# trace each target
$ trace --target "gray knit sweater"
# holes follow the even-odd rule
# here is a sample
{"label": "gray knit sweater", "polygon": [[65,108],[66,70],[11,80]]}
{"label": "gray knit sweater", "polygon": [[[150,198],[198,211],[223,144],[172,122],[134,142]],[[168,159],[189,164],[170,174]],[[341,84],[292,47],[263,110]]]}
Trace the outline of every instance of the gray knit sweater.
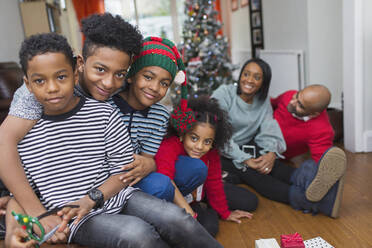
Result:
{"label": "gray knit sweater", "polygon": [[268,96],[265,101],[261,101],[255,96],[251,105],[243,101],[237,93],[237,86],[231,85],[222,85],[211,95],[218,100],[221,108],[228,112],[230,121],[233,128],[233,135],[230,141],[230,148],[223,151],[223,155],[233,160],[235,166],[240,169],[245,168],[245,167],[242,163],[246,160],[251,158],[251,156],[241,150],[241,146],[248,143],[253,138],[257,145],[263,148],[260,154],[264,154],[268,152],[275,152],[278,156],[286,150],[286,145],[282,134],[279,125],[273,117],[273,113],[269,98]]}

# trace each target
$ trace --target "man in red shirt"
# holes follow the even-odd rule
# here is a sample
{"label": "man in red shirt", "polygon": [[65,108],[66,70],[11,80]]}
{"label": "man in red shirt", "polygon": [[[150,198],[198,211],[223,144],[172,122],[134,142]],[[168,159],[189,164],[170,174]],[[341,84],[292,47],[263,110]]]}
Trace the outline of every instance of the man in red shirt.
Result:
{"label": "man in red shirt", "polygon": [[304,153],[310,150],[311,158],[316,162],[318,162],[324,152],[333,145],[334,131],[330,123],[326,109],[331,99],[331,95],[329,91],[325,86],[319,85],[311,85],[299,91],[290,90],[271,100],[274,112],[274,117],[278,122],[284,137],[287,146],[287,150],[283,155],[288,159]]}

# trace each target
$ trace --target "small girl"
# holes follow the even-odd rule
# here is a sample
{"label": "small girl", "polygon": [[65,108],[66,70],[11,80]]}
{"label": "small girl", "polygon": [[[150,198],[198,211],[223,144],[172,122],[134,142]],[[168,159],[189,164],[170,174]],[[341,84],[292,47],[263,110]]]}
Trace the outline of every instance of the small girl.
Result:
{"label": "small girl", "polygon": [[[223,149],[228,143],[231,136],[231,126],[228,121],[226,113],[219,108],[217,101],[206,96],[202,96],[191,101],[188,108],[186,98],[187,92],[185,82],[181,88],[182,92],[181,106],[175,109],[171,115],[167,136],[163,141],[155,157],[158,172],[167,175],[175,186],[174,203],[183,208],[203,225],[211,235],[215,236],[218,231],[218,214],[223,219],[240,223],[241,218],[252,218],[252,214],[248,212],[256,210],[257,204],[257,198],[254,194],[247,190],[231,184],[223,184],[222,177],[219,150]],[[208,199],[208,206],[203,201],[204,197]]]}

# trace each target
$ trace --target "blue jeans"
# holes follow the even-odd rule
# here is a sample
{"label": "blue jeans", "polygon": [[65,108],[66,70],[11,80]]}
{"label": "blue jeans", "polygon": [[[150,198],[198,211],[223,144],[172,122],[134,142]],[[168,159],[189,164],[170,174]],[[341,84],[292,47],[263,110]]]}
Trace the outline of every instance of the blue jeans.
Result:
{"label": "blue jeans", "polygon": [[169,177],[160,173],[154,172],[152,172],[144,178],[141,181],[134,185],[134,187],[140,188],[142,191],[161,199],[164,199],[168,201],[173,202],[175,189]]}
{"label": "blue jeans", "polygon": [[208,171],[207,167],[202,160],[194,158],[187,156],[179,156],[176,162],[175,166],[176,170],[174,178],[174,181],[181,193],[185,196],[192,192],[199,186],[204,183],[207,177]]}
{"label": "blue jeans", "polygon": [[82,245],[90,247],[103,247],[107,248],[134,247],[138,248],[147,247],[155,248],[160,247],[188,247],[192,248],[199,247],[222,247],[201,225],[182,209],[175,205],[140,191],[136,191],[129,199],[120,214],[112,215],[98,215],[90,219],[81,226],[74,237],[73,242]]}
{"label": "blue jeans", "polygon": [[[175,164],[176,170],[174,181],[182,194],[186,195],[190,193],[198,187],[199,185],[203,184],[207,176],[208,170],[204,162],[199,159],[192,158],[188,156],[179,156],[179,157]],[[168,201],[173,202],[174,198],[174,187],[169,177],[165,175],[156,172],[152,172],[134,186],[149,194]]]}

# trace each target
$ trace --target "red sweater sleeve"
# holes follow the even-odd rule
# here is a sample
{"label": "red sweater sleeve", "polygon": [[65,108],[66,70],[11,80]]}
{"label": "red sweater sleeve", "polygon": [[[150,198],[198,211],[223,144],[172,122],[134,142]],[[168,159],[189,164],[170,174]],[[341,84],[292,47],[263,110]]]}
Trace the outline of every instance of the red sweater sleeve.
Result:
{"label": "red sweater sleeve", "polygon": [[280,95],[275,98],[270,98],[271,103],[273,110],[275,110],[280,102],[281,102],[282,98],[282,97],[284,94],[284,93]]}
{"label": "red sweater sleeve", "polygon": [[183,155],[182,154],[183,149],[182,144],[176,136],[174,136],[169,138],[163,139],[163,140],[159,148],[157,153],[154,158],[157,168],[157,172],[166,175],[172,180],[174,179],[175,173],[175,164],[177,160],[179,155]]}
{"label": "red sweater sleeve", "polygon": [[[317,163],[325,151],[333,145],[334,133],[333,129],[331,125],[328,120],[327,116],[324,116],[324,118],[320,119],[322,121],[313,129],[318,129],[313,133],[309,139],[308,144],[310,151],[312,159]],[[327,113],[322,113],[323,116]]]}
{"label": "red sweater sleeve", "polygon": [[222,219],[226,219],[230,216],[231,212],[229,211],[222,181],[220,156],[217,150],[213,149],[207,154],[208,158],[206,162],[208,167],[208,173],[207,178],[205,184],[205,188],[208,201],[212,208],[220,215]]}

